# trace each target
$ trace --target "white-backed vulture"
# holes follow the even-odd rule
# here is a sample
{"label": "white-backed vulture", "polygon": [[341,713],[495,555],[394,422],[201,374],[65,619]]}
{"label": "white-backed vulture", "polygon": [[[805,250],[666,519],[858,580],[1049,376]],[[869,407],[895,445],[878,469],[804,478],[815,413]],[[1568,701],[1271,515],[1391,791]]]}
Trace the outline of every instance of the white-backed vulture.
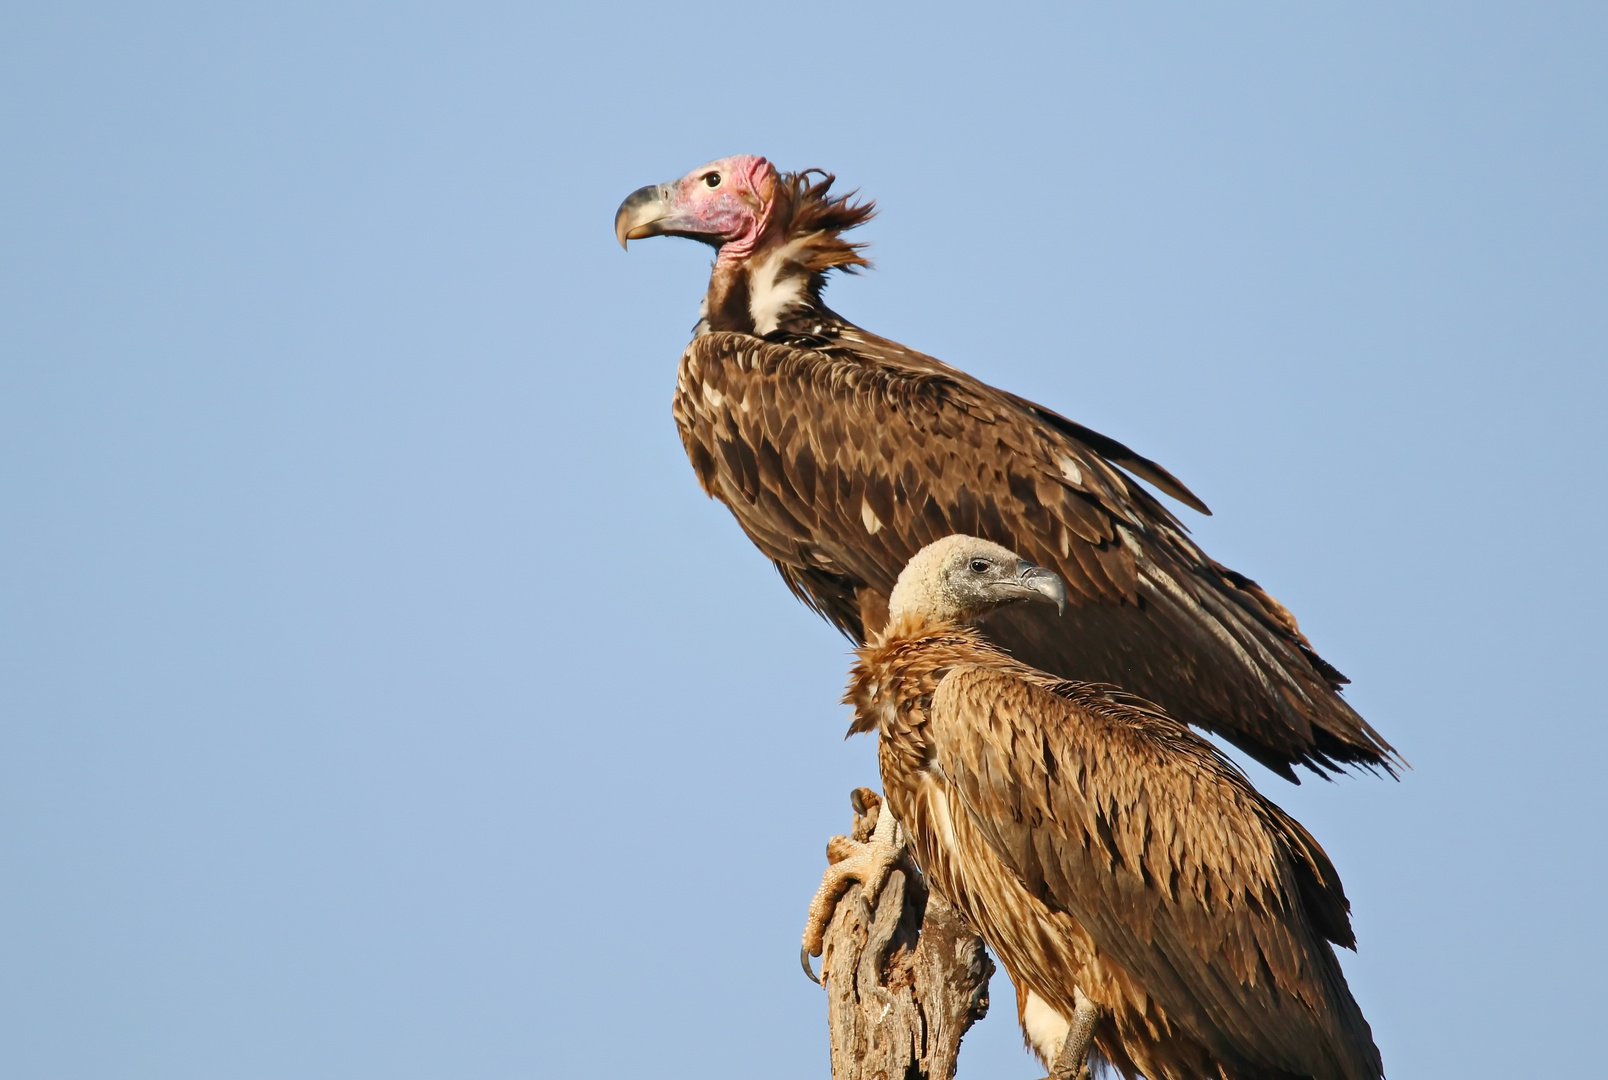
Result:
{"label": "white-backed vulture", "polygon": [[930,886],[967,918],[1017,983],[1025,1035],[1056,1077],[1075,1075],[1090,1047],[1125,1076],[1165,1080],[1378,1080],[1383,1070],[1370,1030],[1346,984],[1330,943],[1354,947],[1348,904],[1334,867],[1309,832],[1258,793],[1239,769],[1202,738],[1152,704],[1112,686],[1068,681],[1025,664],[988,642],[975,623],[995,610],[1041,600],[1064,603],[1066,588],[1055,575],[984,539],[952,535],[920,551],[892,589],[888,627],[859,651],[845,698],[856,710],[851,732],[877,731],[885,801],[877,837],[831,867],[812,908],[804,949],[816,952],[833,904],[851,879],[874,891],[899,851],[888,825],[896,820]]}
{"label": "white-backed vulture", "polygon": [[1218,733],[1291,781],[1297,764],[1325,774],[1351,764],[1390,771],[1399,760],[1392,749],[1336,692],[1346,679],[1314,652],[1289,612],[1254,582],[1206,557],[1167,508],[1130,477],[1138,477],[1204,514],[1206,506],[1166,470],[1108,437],[851,323],[827,308],[820,297],[828,272],[868,266],[857,245],[841,235],[872,217],[873,205],[830,195],[831,175],[781,174],[762,157],[738,156],[710,163],[676,182],[642,188],[626,199],[615,217],[619,242],[655,235],[689,236],[718,249],[695,338],[682,356],[672,411],[703,490],[726,504],[796,595],[859,644],[883,624],[889,591],[905,562],[926,543],[955,532],[981,535],[1053,569],[1067,584],[1070,609],[1064,619],[1026,610],[1003,618],[993,633],[1016,657],[1064,677],[1113,682],[1161,703],[1181,720]]}

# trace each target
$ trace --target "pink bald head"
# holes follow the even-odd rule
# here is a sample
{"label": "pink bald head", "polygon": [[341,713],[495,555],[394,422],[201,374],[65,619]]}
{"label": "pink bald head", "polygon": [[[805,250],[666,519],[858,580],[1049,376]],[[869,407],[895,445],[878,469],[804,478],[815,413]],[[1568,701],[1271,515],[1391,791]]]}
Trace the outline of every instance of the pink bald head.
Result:
{"label": "pink bald head", "polygon": [[623,247],[628,240],[657,235],[685,236],[719,248],[717,262],[726,263],[747,259],[764,236],[770,224],[777,179],[776,169],[763,157],[740,155],[721,159],[694,170],[678,181],[641,188],[623,202],[616,215],[616,234]]}

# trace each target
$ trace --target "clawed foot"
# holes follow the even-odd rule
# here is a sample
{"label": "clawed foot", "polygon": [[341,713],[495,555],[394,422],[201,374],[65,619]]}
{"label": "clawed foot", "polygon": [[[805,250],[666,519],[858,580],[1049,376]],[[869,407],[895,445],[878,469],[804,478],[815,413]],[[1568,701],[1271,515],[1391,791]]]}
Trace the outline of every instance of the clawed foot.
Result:
{"label": "clawed foot", "polygon": [[1092,1080],[1092,1073],[1088,1065],[1086,1064],[1079,1067],[1074,1073],[1064,1074],[1052,1074],[1041,1079],[1043,1080]]}
{"label": "clawed foot", "polygon": [[1070,1072],[1053,1072],[1041,1080],[1092,1080],[1092,1070],[1086,1061]]}
{"label": "clawed foot", "polygon": [[905,849],[905,837],[891,814],[883,805],[879,810],[875,829],[868,841],[858,842],[843,836],[835,836],[828,842],[827,853],[830,864],[810,905],[800,956],[805,973],[812,981],[819,982],[809,959],[822,953],[826,929],[843,894],[855,883],[860,883],[868,904],[874,905],[887,876],[903,857]]}

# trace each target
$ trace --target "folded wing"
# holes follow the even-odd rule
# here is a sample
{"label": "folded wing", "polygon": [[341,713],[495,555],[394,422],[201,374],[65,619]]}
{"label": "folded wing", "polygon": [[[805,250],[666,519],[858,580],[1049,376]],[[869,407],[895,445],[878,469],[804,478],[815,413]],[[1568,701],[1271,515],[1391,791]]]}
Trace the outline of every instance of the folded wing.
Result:
{"label": "folded wing", "polygon": [[1068,613],[1024,609],[1002,612],[989,627],[990,637],[1028,663],[1068,678],[1118,683],[1159,702],[1184,721],[1219,733],[1291,780],[1295,764],[1322,772],[1350,764],[1392,769],[1394,750],[1335,692],[1345,679],[1314,653],[1286,610],[1251,581],[1205,557],[1173,515],[1117,465],[1204,510],[1183,485],[1153,462],[1046,409],[988,386],[933,359],[844,323],[815,349],[733,333],[701,334],[682,357],[674,409],[684,443],[705,491],[724,501],[798,596],[858,642],[867,636],[866,612],[885,600],[906,560],[927,543],[956,532],[983,536],[1058,572],[1069,586]]}
{"label": "folded wing", "polygon": [[1375,1080],[1382,1070],[1367,1024],[1347,988],[1330,944],[1352,945],[1347,902],[1331,863],[1303,828],[1258,795],[1240,772],[1211,746],[1149,704],[1109,688],[1074,685],[1050,686],[998,670],[969,667],[950,671],[933,696],[930,733],[939,768],[994,851],[1041,901],[1081,922],[1105,954],[1123,967],[1220,1060],[1245,1075],[1270,1075],[1269,1070],[1335,1080]]}

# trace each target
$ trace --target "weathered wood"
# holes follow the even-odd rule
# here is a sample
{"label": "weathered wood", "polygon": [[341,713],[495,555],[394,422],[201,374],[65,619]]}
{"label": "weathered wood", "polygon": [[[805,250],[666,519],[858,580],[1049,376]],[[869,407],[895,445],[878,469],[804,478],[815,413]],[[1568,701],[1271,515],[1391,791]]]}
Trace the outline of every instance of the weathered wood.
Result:
{"label": "weathered wood", "polygon": [[[953,1080],[961,1038],[975,1021],[985,1016],[989,1005],[988,982],[995,968],[981,940],[941,898],[930,894],[909,855],[891,872],[873,911],[856,883],[839,902],[825,937],[821,974],[828,996],[833,1080]],[[880,808],[880,797],[862,787],[850,796],[856,811],[853,838],[863,842],[871,836]]]}

